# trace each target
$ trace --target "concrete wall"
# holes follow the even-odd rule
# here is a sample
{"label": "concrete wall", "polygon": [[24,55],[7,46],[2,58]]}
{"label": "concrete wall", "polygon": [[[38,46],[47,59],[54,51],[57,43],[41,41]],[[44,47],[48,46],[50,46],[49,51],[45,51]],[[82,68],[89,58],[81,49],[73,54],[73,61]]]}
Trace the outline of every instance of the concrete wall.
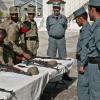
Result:
{"label": "concrete wall", "polygon": [[14,0],[0,0],[0,10],[3,12],[4,16],[8,16],[9,14],[9,8],[14,5]]}

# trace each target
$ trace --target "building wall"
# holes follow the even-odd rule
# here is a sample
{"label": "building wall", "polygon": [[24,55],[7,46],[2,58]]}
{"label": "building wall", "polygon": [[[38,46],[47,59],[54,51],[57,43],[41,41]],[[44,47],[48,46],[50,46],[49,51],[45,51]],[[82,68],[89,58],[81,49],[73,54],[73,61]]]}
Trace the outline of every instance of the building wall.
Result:
{"label": "building wall", "polygon": [[66,1],[65,8],[65,13],[66,17],[68,17],[76,10],[89,1],[90,0],[64,0]]}
{"label": "building wall", "polygon": [[4,16],[4,17],[9,15],[9,10],[10,6],[13,6],[14,4],[14,0],[0,0],[0,10],[3,12]]}
{"label": "building wall", "polygon": [[[62,9],[63,9],[62,13],[67,17],[70,17],[68,16],[72,15],[72,13],[83,5],[90,0],[63,0],[67,3],[64,5],[62,5]],[[39,29],[43,29],[46,30],[46,20],[48,15],[52,14],[52,5],[50,4],[49,6],[47,3],[48,0],[43,0],[43,5],[42,3],[43,7],[43,16],[39,17],[41,18],[36,17],[35,19],[38,25]],[[9,14],[9,7],[14,5],[14,0],[0,0],[3,1],[1,3],[2,5],[2,3],[6,6],[7,10],[1,9],[1,5],[0,8],[3,12],[4,12],[5,16]],[[24,15],[26,12],[25,13],[24,8],[28,8],[27,7],[31,2],[32,4],[32,1],[28,3],[22,7],[20,13],[21,11],[21,15]],[[69,26],[70,27],[71,27],[70,23]]]}

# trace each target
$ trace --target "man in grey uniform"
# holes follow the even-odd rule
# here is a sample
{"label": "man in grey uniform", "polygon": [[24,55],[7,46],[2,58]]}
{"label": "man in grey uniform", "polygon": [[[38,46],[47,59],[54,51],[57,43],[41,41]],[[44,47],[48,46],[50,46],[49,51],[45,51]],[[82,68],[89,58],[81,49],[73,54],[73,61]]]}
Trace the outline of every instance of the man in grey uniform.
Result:
{"label": "man in grey uniform", "polygon": [[88,53],[87,58],[89,59],[85,59],[85,63],[86,62],[88,61],[88,65],[87,69],[88,67],[88,71],[89,87],[90,100],[100,100],[100,0],[90,0],[89,3],[89,9],[88,7],[90,19],[91,21],[95,21],[94,22],[91,28],[91,32],[92,34],[88,44],[85,46],[90,49],[88,49]]}
{"label": "man in grey uniform", "polygon": [[90,35],[91,35],[90,30],[91,27],[87,20],[88,16],[86,11],[84,7],[81,8],[74,12],[74,16],[76,20],[76,22],[80,28],[82,25],[82,28],[80,30],[80,34],[78,39],[77,48],[76,54],[78,69],[78,77],[77,88],[78,100],[90,100],[89,97],[89,87],[88,76],[87,65],[84,65],[84,60],[86,57],[88,51],[87,50],[85,47],[86,44],[88,43]]}
{"label": "man in grey uniform", "polygon": [[65,32],[65,31],[67,27],[67,19],[64,15],[60,14],[60,8],[61,10],[60,5],[60,3],[58,2],[54,2],[53,5],[53,12],[55,12],[51,15],[47,17],[46,23],[46,27],[48,32],[49,38],[49,44],[47,52],[47,55],[50,57],[56,57],[57,51],[58,49],[58,52],[59,58],[63,59],[67,57],[66,48]]}

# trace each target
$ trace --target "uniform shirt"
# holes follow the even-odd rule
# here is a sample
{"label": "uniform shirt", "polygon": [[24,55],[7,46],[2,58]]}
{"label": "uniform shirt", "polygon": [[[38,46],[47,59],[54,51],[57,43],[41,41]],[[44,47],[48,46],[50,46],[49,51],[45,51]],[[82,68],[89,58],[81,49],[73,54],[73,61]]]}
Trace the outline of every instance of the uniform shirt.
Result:
{"label": "uniform shirt", "polygon": [[4,28],[7,32],[7,37],[5,39],[5,43],[9,44],[10,42],[13,46],[14,51],[20,53],[20,54],[24,52],[23,51],[19,45],[18,47],[19,43],[20,34],[19,31],[19,23],[20,22],[16,23],[11,20],[7,20],[9,21],[6,21],[0,24],[0,26]]}
{"label": "uniform shirt", "polygon": [[9,46],[5,44],[1,44],[3,45],[0,45],[0,63],[5,64],[13,64],[14,54],[13,50],[9,48]]}
{"label": "uniform shirt", "polygon": [[47,17],[46,26],[48,33],[48,34],[53,36],[58,37],[65,35],[65,31],[67,27],[67,18],[63,15],[60,14],[58,17],[59,18],[55,18],[58,16],[51,15]]}
{"label": "uniform shirt", "polygon": [[30,29],[27,33],[26,31],[26,37],[31,37],[36,36],[38,39],[38,30],[36,22],[34,21],[35,20],[31,21],[31,31]]}
{"label": "uniform shirt", "polygon": [[84,63],[84,61],[86,58],[88,51],[86,47],[85,47],[89,40],[89,38],[91,35],[90,29],[91,27],[89,23],[85,23],[87,24],[83,25],[80,31],[80,34],[77,45],[77,52],[80,56],[80,62],[81,60],[80,66],[84,66],[85,61]]}
{"label": "uniform shirt", "polygon": [[87,45],[88,49],[89,47],[88,52],[88,57],[95,57],[100,56],[100,19],[97,19],[93,24],[91,28],[91,32],[92,34],[88,44]]}

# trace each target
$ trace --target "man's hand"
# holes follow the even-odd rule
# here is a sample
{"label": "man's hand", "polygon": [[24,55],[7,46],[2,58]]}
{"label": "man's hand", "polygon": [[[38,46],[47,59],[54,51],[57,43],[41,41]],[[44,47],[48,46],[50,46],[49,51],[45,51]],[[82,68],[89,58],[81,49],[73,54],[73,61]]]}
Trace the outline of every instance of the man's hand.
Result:
{"label": "man's hand", "polygon": [[22,55],[23,55],[23,59],[24,58],[27,60],[31,59],[31,56],[27,53],[24,52]]}
{"label": "man's hand", "polygon": [[86,69],[82,66],[81,66],[78,71],[80,74],[84,74],[85,70]]}

